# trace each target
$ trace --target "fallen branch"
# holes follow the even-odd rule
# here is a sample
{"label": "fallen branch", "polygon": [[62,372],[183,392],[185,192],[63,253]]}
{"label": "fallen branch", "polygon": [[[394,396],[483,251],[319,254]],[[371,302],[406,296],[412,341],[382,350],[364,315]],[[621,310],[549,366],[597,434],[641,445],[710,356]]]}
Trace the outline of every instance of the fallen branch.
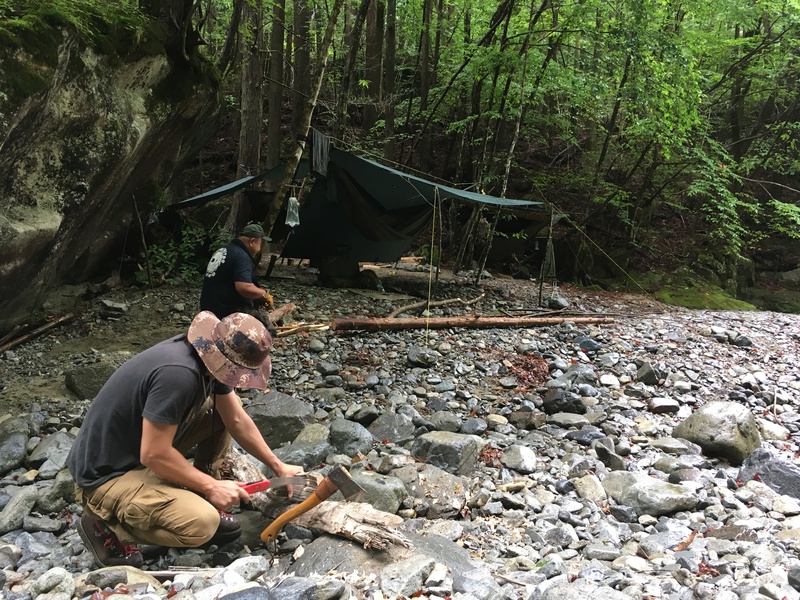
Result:
{"label": "fallen branch", "polygon": [[300,323],[296,325],[278,327],[276,337],[280,338],[304,332],[313,331],[321,331],[328,330],[331,326],[328,324],[322,324]]}
{"label": "fallen branch", "polygon": [[571,322],[585,324],[600,324],[613,323],[615,319],[608,317],[530,317],[526,318],[508,317],[494,317],[461,316],[457,317],[419,318],[385,318],[363,319],[336,319],[331,322],[331,328],[338,331],[357,330],[369,331],[415,329],[427,328],[432,329],[455,328],[483,328],[528,327],[556,325],[566,322]]}
{"label": "fallen branch", "polygon": [[49,322],[26,334],[20,336],[0,346],[0,352],[3,352],[33,338],[38,336],[47,331],[67,322],[72,321],[76,316],[72,314],[68,314],[53,321]]}
{"label": "fallen branch", "polygon": [[432,302],[425,300],[401,307],[391,312],[386,318],[393,318],[402,313],[418,308],[440,306],[453,303],[461,303],[466,306],[476,303],[485,296],[484,292],[477,297],[471,300],[466,301],[459,297]]}

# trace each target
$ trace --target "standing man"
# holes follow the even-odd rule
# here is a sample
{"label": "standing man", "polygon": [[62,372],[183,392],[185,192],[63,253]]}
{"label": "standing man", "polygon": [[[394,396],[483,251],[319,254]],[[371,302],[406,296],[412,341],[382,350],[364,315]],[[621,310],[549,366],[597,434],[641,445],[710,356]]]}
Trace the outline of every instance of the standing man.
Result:
{"label": "standing man", "polygon": [[[262,323],[250,315],[235,313],[220,320],[210,312],[200,312],[185,333],[156,344],[125,362],[108,380],[91,404],[66,462],[76,484],[76,498],[85,508],[76,528],[87,547],[101,566],[124,565],[140,567],[143,561],[140,550],[132,545],[138,542],[171,547],[198,547],[208,542],[223,543],[234,540],[240,533],[239,520],[223,511],[250,499],[238,482],[219,479],[219,469],[232,439],[280,477],[302,473],[302,467],[283,463],[270,448],[245,410],[233,388],[265,388],[271,371],[270,353],[273,340]],[[184,456],[196,446],[193,464]]]}
{"label": "standing man", "polygon": [[274,302],[270,293],[259,286],[253,259],[262,249],[263,243],[271,241],[259,224],[248,224],[242,230],[239,236],[215,252],[208,264],[203,282],[200,300],[200,308],[214,313],[218,318],[222,318],[234,312],[244,312],[250,314],[263,321],[266,316],[259,314],[258,308],[263,307],[274,308]]}

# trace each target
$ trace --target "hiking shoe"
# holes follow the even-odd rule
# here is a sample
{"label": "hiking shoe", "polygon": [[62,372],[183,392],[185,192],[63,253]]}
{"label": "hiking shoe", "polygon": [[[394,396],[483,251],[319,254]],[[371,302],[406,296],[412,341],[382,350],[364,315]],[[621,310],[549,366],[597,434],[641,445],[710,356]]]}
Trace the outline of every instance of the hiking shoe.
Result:
{"label": "hiking shoe", "polygon": [[218,511],[220,516],[220,522],[216,532],[209,542],[217,545],[221,545],[236,540],[241,534],[241,526],[239,520],[234,516],[223,511]]}
{"label": "hiking shoe", "polygon": [[143,558],[139,548],[122,544],[116,535],[106,526],[104,522],[90,515],[85,511],[77,524],[77,528],[79,535],[93,555],[97,563],[103,567],[124,565],[139,568],[143,565]]}

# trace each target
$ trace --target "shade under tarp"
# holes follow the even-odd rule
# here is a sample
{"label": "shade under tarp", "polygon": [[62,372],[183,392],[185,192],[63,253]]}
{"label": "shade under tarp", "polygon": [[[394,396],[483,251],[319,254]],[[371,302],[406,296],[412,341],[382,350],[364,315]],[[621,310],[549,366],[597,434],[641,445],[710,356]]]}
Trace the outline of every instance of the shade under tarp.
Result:
{"label": "shade under tarp", "polygon": [[318,177],[300,210],[300,224],[293,229],[284,246],[280,256],[318,260],[332,254],[347,255],[359,262],[381,261],[388,262],[394,261],[404,254],[412,242],[422,231],[430,226],[435,202],[450,199],[481,203],[497,208],[542,210],[545,203],[495,197],[456,189],[410,175],[331,146],[329,154],[327,177]]}

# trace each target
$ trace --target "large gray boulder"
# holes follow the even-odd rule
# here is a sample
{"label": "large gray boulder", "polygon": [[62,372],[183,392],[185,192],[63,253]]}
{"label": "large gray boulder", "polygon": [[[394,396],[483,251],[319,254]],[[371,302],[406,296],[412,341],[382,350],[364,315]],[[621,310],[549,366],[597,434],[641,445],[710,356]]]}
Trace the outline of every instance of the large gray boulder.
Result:
{"label": "large gray boulder", "polygon": [[602,480],[603,487],[608,495],[618,504],[633,508],[638,515],[647,515],[658,516],[672,513],[683,510],[691,510],[698,504],[698,498],[694,491],[677,484],[668,483],[652,477],[644,473],[633,473],[625,471],[612,471]]}
{"label": "large gray boulder", "polygon": [[755,450],[760,446],[761,441],[758,424],[749,409],[737,403],[717,401],[705,404],[674,429],[673,436],[677,438],[684,438],[699,445],[706,455],[723,458],[735,465],[739,465]]}
{"label": "large gray boulder", "polygon": [[473,471],[477,463],[478,455],[482,446],[480,439],[474,436],[442,431],[437,431],[424,434],[416,439],[411,448],[411,454],[423,462],[437,466],[450,473],[461,475],[467,474]]}
{"label": "large gray boulder", "polygon": [[272,390],[266,394],[257,393],[252,402],[244,408],[256,425],[264,438],[272,448],[280,447],[283,443],[293,441],[307,425],[313,421],[313,405],[279,392]]}

